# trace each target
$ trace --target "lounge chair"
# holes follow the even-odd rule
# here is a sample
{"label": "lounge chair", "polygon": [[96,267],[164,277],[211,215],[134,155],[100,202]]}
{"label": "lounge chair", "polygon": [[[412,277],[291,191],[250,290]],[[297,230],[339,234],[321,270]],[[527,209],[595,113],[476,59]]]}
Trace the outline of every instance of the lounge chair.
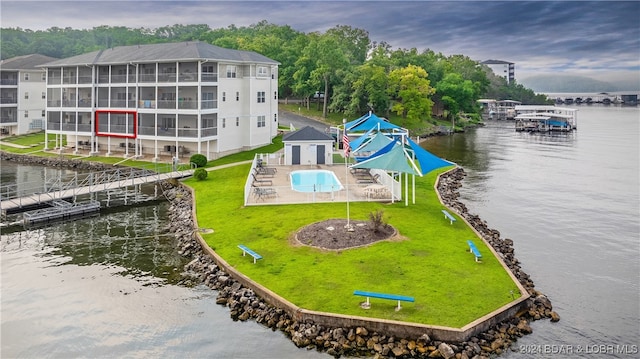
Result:
{"label": "lounge chair", "polygon": [[252,173],[251,175],[253,179],[253,185],[258,185],[262,186],[267,185],[272,186],[273,184],[272,180],[268,179],[259,179]]}
{"label": "lounge chair", "polygon": [[270,187],[258,187],[254,186],[254,197],[258,200],[266,198],[275,197],[277,196],[277,193],[275,189]]}
{"label": "lounge chair", "polygon": [[274,177],[276,173],[276,169],[274,168],[268,168],[266,167],[260,168],[257,167],[253,169],[255,173],[255,175],[270,177]]}
{"label": "lounge chair", "polygon": [[379,174],[376,174],[372,176],[369,176],[369,178],[361,178],[356,181],[359,184],[374,184],[378,183],[378,180],[380,176]]}

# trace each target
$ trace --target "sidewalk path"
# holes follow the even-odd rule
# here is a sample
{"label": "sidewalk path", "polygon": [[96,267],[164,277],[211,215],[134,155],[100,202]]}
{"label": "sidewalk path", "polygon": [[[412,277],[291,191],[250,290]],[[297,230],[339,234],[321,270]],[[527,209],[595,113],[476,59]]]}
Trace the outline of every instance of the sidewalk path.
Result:
{"label": "sidewalk path", "polygon": [[0,145],[2,145],[15,148],[26,149],[30,147],[28,146],[20,145],[8,142],[2,141],[0,141]]}

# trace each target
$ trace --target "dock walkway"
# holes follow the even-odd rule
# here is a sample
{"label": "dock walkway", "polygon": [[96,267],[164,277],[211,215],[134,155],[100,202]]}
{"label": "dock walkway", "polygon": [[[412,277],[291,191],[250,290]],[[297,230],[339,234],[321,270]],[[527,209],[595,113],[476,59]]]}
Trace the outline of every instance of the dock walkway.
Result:
{"label": "dock walkway", "polygon": [[57,180],[52,183],[45,183],[40,187],[24,188],[28,186],[18,184],[0,187],[0,212],[5,213],[65,198],[69,198],[85,194],[156,182],[164,180],[182,178],[192,175],[194,170],[179,170],[163,173],[159,173],[148,170],[133,168],[110,170],[79,175],[67,181]]}

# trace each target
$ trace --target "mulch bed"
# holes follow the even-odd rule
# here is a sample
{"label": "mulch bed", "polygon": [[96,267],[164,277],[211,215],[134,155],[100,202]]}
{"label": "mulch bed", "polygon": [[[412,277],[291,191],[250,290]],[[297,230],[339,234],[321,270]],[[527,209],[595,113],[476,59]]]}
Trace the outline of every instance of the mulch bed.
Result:
{"label": "mulch bed", "polygon": [[346,227],[347,223],[347,219],[332,219],[311,224],[304,227],[296,234],[296,239],[301,244],[320,248],[334,250],[344,249],[362,246],[391,238],[395,236],[397,232],[394,227],[387,224],[382,224],[377,231],[373,230],[371,222],[367,221],[358,221],[352,220],[349,222],[353,230],[349,231]]}

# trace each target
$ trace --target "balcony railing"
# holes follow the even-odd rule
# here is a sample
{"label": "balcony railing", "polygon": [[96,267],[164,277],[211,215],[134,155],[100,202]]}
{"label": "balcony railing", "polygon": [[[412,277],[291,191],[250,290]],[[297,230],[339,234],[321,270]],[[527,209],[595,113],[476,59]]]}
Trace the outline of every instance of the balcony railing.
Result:
{"label": "balcony railing", "polygon": [[158,103],[158,108],[163,109],[175,109],[176,107],[176,101],[174,100],[159,100]]}
{"label": "balcony railing", "polygon": [[203,128],[201,132],[202,136],[202,137],[206,137],[217,136],[217,127],[213,127],[209,128]]}
{"label": "balcony railing", "polygon": [[17,104],[17,98],[12,98],[6,97],[8,98],[2,97],[4,98],[0,98],[0,103],[3,104]]}
{"label": "balcony railing", "polygon": [[48,84],[57,85],[61,84],[62,78],[59,76],[50,76],[46,79],[48,80]]}
{"label": "balcony railing", "polygon": [[85,124],[81,123],[79,124],[78,125],[78,132],[91,132],[92,129],[91,128],[92,125],[90,124]]}
{"label": "balcony railing", "polygon": [[16,123],[17,125],[17,115],[11,116],[4,116],[4,115],[0,117],[0,123],[7,124],[11,124]]}
{"label": "balcony railing", "polygon": [[217,107],[217,100],[205,100],[201,101],[201,109],[216,109]]}
{"label": "balcony railing", "polygon": [[80,75],[78,78],[78,84],[91,84],[92,82],[92,76],[90,75],[85,75],[87,76]]}
{"label": "balcony railing", "polygon": [[140,108],[155,109],[156,107],[156,101],[154,100],[140,100],[138,104],[139,109]]}
{"label": "balcony railing", "polygon": [[204,82],[217,82],[218,80],[218,74],[216,73],[202,73],[201,76],[201,81]]}
{"label": "balcony railing", "polygon": [[1,85],[17,85],[17,78],[13,79],[1,79],[0,82]]}
{"label": "balcony railing", "polygon": [[178,137],[184,137],[197,138],[198,134],[198,128],[192,129],[186,125],[184,128],[179,128],[178,131]]}
{"label": "balcony railing", "polygon": [[140,77],[140,82],[156,82],[156,75],[154,74],[141,74]]}
{"label": "balcony railing", "polygon": [[159,74],[158,77],[158,82],[176,82],[176,74],[174,73],[170,73],[168,74]]}
{"label": "balcony railing", "polygon": [[178,103],[178,108],[181,109],[197,109],[197,101],[189,100],[179,100]]}
{"label": "balcony railing", "polygon": [[60,130],[60,121],[58,120],[52,120],[48,121],[47,122],[47,129],[50,130]]}

